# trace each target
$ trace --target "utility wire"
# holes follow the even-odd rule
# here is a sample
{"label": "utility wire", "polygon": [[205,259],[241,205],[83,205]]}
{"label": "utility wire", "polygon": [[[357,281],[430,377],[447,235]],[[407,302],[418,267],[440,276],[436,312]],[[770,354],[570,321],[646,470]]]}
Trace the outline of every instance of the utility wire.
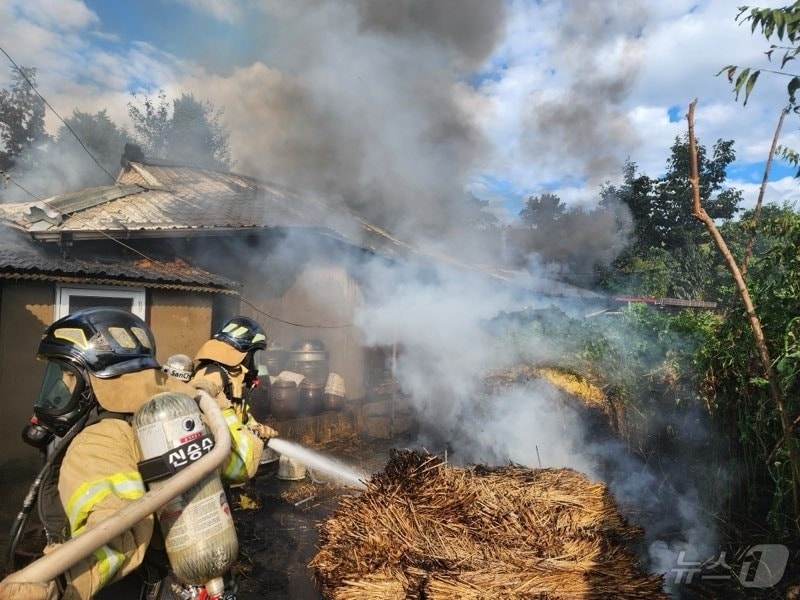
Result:
{"label": "utility wire", "polygon": [[269,314],[259,309],[244,298],[240,297],[240,301],[259,313],[273,320],[289,325],[297,327],[307,328],[330,329],[339,329],[353,327],[353,323],[338,325],[333,325],[301,324],[284,320]]}
{"label": "utility wire", "polygon": [[[352,327],[352,324],[347,324],[331,326],[322,325],[302,324],[287,321],[274,316],[258,308],[243,297],[239,296],[239,300],[250,307],[255,311],[273,320],[292,326],[306,328],[332,329],[336,329]],[[169,264],[153,259],[136,249],[114,237],[98,229],[98,233],[119,244],[130,251],[155,264],[157,264],[170,268]]]}
{"label": "utility wire", "polygon": [[5,55],[23,79],[27,82],[30,87],[42,101],[72,134],[84,150],[100,169],[113,181],[115,185],[119,186],[119,184],[114,176],[109,173],[100,163],[86,146],[76,133],[70,126],[50,104],[36,88],[24,72],[9,55],[4,48],[0,47],[0,51]]}
{"label": "utility wire", "polygon": [[35,200],[40,201],[41,199],[17,182],[8,174],[4,171],[0,170],[0,176],[4,177],[6,182],[10,181],[12,183],[18,187],[23,191],[35,199]]}

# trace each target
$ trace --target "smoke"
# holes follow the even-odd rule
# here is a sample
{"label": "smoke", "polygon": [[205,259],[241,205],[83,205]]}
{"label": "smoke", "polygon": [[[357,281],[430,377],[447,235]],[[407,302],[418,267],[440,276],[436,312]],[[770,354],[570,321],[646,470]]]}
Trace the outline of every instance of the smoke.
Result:
{"label": "smoke", "polygon": [[46,151],[38,150],[23,156],[8,174],[10,178],[0,196],[0,202],[10,202],[28,203],[46,199],[55,195],[88,187],[113,185],[119,169],[119,163],[113,164],[107,162],[103,167],[104,173],[74,138],[69,138],[58,144],[51,143]]}
{"label": "smoke", "polygon": [[[488,169],[530,170],[550,181],[581,182],[584,192],[565,191],[571,205],[593,206],[598,200],[593,184],[617,177],[637,141],[624,116],[623,105],[637,76],[640,50],[637,35],[647,18],[639,3],[566,2],[558,15],[550,5],[481,0],[428,2],[413,0],[385,3],[350,0],[336,2],[264,3],[262,19],[252,19],[251,28],[264,33],[254,38],[253,62],[224,75],[188,77],[184,84],[224,109],[237,171],[339,199],[403,240],[462,250],[459,238],[469,217],[464,199]],[[530,22],[547,24],[530,34],[557,58],[557,70],[551,75],[529,75],[531,56],[508,56],[502,42],[524,10]],[[503,78],[519,88],[523,99],[518,106],[498,106],[497,83],[488,75],[499,63],[506,63]],[[492,210],[504,220],[508,217],[499,200],[487,194]],[[472,239],[473,254],[490,254],[491,248]],[[619,231],[614,226],[603,236],[609,240]],[[504,120],[502,137],[491,133]],[[520,190],[520,200],[531,191]]]}
{"label": "smoke", "polygon": [[624,102],[636,82],[643,50],[641,32],[647,21],[647,12],[642,1],[589,2],[570,0],[564,3],[557,36],[552,43],[555,64],[547,85],[530,93],[526,110],[524,146],[530,158],[538,164],[562,171],[559,163],[565,159],[579,167],[573,174],[565,174],[567,180],[587,180],[598,184],[608,178],[610,173],[618,169],[637,143],[636,135],[626,115]]}
{"label": "smoke", "polygon": [[252,173],[296,188],[323,191],[328,196],[339,196],[373,222],[391,227],[398,236],[423,230],[432,236],[448,230],[463,201],[465,182],[489,149],[470,109],[475,93],[465,82],[470,70],[485,61],[503,32],[505,4],[502,0],[445,1],[433,3],[416,0],[384,3],[356,0],[339,2],[267,3],[269,34],[261,51],[270,58],[268,68],[259,62],[231,74],[234,91],[227,95],[223,88],[216,97],[225,108],[239,172]]}

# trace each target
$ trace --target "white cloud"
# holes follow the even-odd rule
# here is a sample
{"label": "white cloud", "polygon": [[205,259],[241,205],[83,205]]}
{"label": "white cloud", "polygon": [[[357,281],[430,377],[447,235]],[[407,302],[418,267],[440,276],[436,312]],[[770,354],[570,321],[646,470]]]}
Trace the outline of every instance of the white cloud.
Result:
{"label": "white cloud", "polygon": [[194,10],[207,13],[220,20],[228,22],[234,22],[243,18],[245,14],[242,7],[243,3],[239,0],[177,0],[178,3],[183,4]]}

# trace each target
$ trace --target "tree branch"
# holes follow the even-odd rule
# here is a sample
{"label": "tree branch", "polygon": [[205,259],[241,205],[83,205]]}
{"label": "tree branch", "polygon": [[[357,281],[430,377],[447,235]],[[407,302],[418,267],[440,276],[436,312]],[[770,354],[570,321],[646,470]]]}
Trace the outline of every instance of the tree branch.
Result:
{"label": "tree branch", "polygon": [[757,349],[769,386],[774,405],[779,415],[785,444],[790,458],[792,477],[793,508],[795,519],[800,515],[798,508],[798,487],[800,483],[800,458],[795,441],[789,434],[791,427],[784,405],[778,379],[773,367],[761,325],[741,272],[725,241],[711,218],[701,206],[699,182],[697,149],[694,131],[694,111],[697,101],[696,99],[690,103],[687,115],[690,157],[690,178],[693,199],[692,206],[692,215],[705,225],[724,258],[736,284],[737,289],[742,300],[753,332]]}

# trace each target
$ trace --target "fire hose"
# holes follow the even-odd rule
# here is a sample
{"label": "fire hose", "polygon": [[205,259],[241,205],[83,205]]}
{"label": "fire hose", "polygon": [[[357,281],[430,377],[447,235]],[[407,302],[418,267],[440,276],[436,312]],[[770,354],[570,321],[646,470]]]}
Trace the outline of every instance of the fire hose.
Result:
{"label": "fire hose", "polygon": [[161,486],[152,489],[139,499],[129,504],[104,521],[88,529],[21,569],[8,575],[2,582],[49,582],[137,523],[155,512],[217,469],[229,455],[231,446],[231,436],[223,416],[215,400],[204,391],[198,390],[200,409],[206,418],[208,427],[215,441],[213,448],[199,459],[164,482]]}

